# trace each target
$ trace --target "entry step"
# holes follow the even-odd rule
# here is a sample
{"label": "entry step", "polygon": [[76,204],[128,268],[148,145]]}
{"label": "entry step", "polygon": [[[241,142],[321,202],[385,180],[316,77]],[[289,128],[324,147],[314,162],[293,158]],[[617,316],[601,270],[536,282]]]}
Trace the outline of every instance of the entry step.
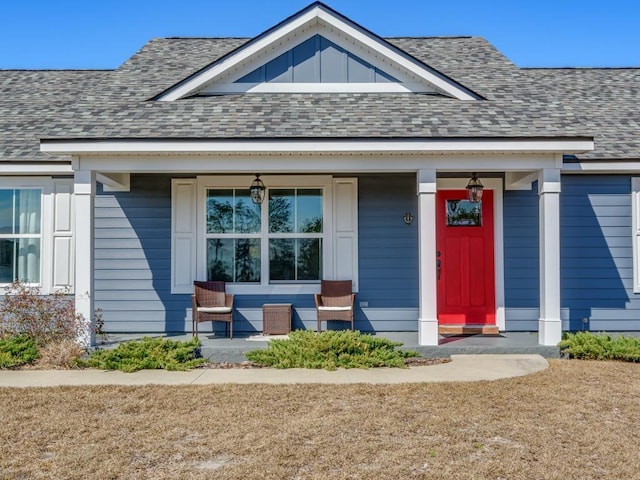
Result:
{"label": "entry step", "polygon": [[476,335],[480,334],[487,335],[499,335],[499,328],[495,325],[473,324],[463,324],[459,325],[439,325],[439,335]]}

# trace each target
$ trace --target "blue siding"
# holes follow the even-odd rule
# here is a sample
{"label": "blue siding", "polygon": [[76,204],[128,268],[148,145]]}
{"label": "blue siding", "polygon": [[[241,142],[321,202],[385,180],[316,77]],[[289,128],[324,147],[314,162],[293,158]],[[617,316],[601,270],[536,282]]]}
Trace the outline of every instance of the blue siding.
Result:
{"label": "blue siding", "polygon": [[[170,294],[171,233],[170,229],[171,175],[131,175],[131,192],[97,192],[95,212],[95,306],[102,309],[106,331],[153,332],[179,332],[189,329],[190,296]],[[370,312],[376,309],[417,309],[417,220],[409,227],[401,219],[404,212],[417,213],[414,175],[368,175],[359,178],[359,209],[360,289],[356,302],[368,301],[371,310],[356,308],[356,327],[362,330],[405,330],[418,328],[416,322],[390,317],[370,319]],[[237,316],[234,325],[236,331],[260,331],[259,311],[264,303],[292,303],[294,307],[294,328],[315,327],[310,318],[302,319],[296,309],[311,311],[314,307],[312,295],[291,296],[277,295],[247,295],[236,297]]]}
{"label": "blue siding", "polygon": [[538,327],[539,303],[539,255],[538,222],[538,202],[537,187],[535,184],[531,191],[504,191],[504,228],[505,304],[506,330],[511,331],[535,331]]}
{"label": "blue siding", "polygon": [[189,295],[170,295],[171,226],[171,177],[164,175],[131,175],[131,192],[97,192],[95,206],[95,306],[102,309],[106,331],[184,331],[186,310],[190,305]]}
{"label": "blue siding", "polygon": [[[596,331],[640,330],[640,297],[633,292],[631,221],[631,179],[628,175],[612,176],[564,175],[562,179],[560,215],[561,233],[561,304],[564,329],[575,330],[588,329]],[[504,212],[505,240],[505,290],[507,330],[536,330],[539,310],[538,201],[537,188],[535,183],[531,191],[505,191]]]}
{"label": "blue siding", "polygon": [[573,330],[588,329],[596,331],[640,330],[640,297],[633,293],[631,210],[631,179],[628,175],[603,176],[563,176],[561,199],[561,293],[562,305],[569,310],[569,328]]}
{"label": "blue siding", "polygon": [[242,77],[235,83],[260,83],[264,82],[283,83],[370,83],[397,82],[396,79],[320,35],[315,35],[297,46]]}

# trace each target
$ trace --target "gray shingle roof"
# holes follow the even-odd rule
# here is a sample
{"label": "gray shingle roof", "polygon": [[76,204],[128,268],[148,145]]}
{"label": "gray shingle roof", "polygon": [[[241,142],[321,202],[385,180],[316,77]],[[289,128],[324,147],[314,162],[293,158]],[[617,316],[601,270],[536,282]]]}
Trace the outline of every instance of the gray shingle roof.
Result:
{"label": "gray shingle roof", "polygon": [[640,114],[636,105],[639,99],[640,69],[552,69],[519,69],[483,39],[476,37],[432,38],[390,38],[389,42],[486,98],[482,101],[462,101],[437,96],[409,94],[256,94],[197,97],[171,102],[156,102],[149,99],[243,44],[249,39],[181,38],[154,39],[115,71],[0,71],[0,160],[65,160],[39,153],[39,138],[227,138],[360,137],[542,137],[595,136],[597,150],[584,158],[640,158]]}

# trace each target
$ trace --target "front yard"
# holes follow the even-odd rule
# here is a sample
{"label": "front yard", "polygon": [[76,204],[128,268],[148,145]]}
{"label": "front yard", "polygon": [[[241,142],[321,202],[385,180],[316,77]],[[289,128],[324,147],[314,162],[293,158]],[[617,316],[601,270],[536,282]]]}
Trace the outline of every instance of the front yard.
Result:
{"label": "front yard", "polygon": [[609,479],[636,478],[640,467],[637,451],[640,439],[640,364],[554,359],[549,370],[529,376],[493,382],[391,386],[285,386],[77,387],[25,389],[0,389],[0,478],[165,478],[268,479],[345,478],[372,479],[428,478],[443,479]]}

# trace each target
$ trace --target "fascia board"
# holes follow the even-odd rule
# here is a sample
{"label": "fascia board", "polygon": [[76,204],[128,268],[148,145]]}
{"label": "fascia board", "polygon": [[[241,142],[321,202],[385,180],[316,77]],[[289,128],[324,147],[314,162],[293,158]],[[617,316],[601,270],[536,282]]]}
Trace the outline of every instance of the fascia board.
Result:
{"label": "fascia board", "polygon": [[530,139],[450,139],[422,140],[371,141],[365,140],[344,140],[326,141],[304,140],[276,141],[237,141],[209,140],[201,141],[157,140],[91,140],[81,141],[41,140],[41,151],[47,153],[82,154],[145,154],[200,153],[213,154],[248,153],[271,154],[310,153],[346,154],[391,153],[404,154],[469,152],[488,153],[533,153],[548,152],[579,153],[594,150],[593,140],[577,139],[546,139],[542,140]]}

